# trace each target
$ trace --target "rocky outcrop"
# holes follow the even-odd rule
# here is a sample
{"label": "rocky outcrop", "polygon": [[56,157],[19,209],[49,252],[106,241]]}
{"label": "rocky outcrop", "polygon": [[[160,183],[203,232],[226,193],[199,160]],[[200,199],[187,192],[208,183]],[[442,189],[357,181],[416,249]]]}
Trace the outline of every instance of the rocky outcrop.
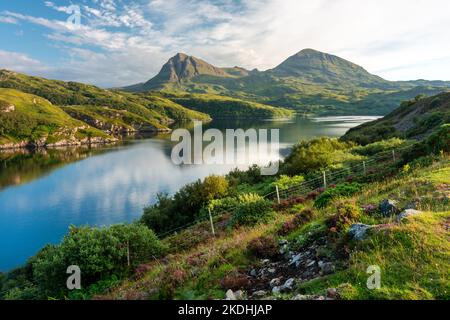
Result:
{"label": "rocky outcrop", "polygon": [[399,222],[408,217],[411,216],[417,215],[422,213],[423,212],[418,210],[412,209],[407,209],[403,211],[396,217],[396,221]]}
{"label": "rocky outcrop", "polygon": [[350,237],[358,241],[360,241],[366,238],[368,230],[369,230],[374,227],[369,225],[358,223],[356,224],[354,224],[350,227],[349,232],[348,231]]}
{"label": "rocky outcrop", "polygon": [[380,212],[383,216],[388,217],[394,215],[399,212],[398,206],[397,205],[397,201],[388,199],[385,199],[380,203],[379,208]]}
{"label": "rocky outcrop", "polygon": [[0,102],[0,112],[4,113],[8,113],[16,111],[15,110],[15,106],[12,104],[6,104],[2,105]]}

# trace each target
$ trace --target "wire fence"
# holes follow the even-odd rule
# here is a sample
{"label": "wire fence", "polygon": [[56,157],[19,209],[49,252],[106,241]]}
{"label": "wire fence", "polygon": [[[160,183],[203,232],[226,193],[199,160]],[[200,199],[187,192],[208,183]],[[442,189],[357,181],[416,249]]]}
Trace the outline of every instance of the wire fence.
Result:
{"label": "wire fence", "polygon": [[[335,184],[341,183],[346,181],[350,181],[359,176],[369,177],[374,175],[374,165],[389,162],[394,163],[399,159],[400,151],[410,147],[409,145],[401,148],[392,149],[378,153],[363,160],[353,161],[348,165],[334,169],[327,169],[323,171],[315,177],[309,179],[298,184],[285,189],[280,189],[277,185],[273,186],[275,190],[262,196],[264,198],[279,204],[284,200],[297,196],[305,196],[314,191],[323,190]],[[214,219],[223,215],[233,213],[237,208],[237,206],[219,211],[208,209],[208,216],[203,217],[186,224],[165,232],[158,235],[161,239],[188,229],[193,226],[203,222],[210,221],[212,235],[215,236]]]}

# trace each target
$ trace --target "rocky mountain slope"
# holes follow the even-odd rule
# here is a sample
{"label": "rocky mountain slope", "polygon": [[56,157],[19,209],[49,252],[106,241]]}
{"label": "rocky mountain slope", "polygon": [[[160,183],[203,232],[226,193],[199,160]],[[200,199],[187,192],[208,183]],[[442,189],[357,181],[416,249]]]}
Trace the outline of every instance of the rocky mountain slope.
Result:
{"label": "rocky mountain slope", "polygon": [[219,68],[195,57],[179,54],[171,58],[162,68],[158,75],[146,82],[123,88],[124,91],[140,92],[161,90],[167,92],[184,92],[223,95],[267,104],[295,109],[303,113],[326,114],[366,114],[383,115],[393,110],[403,100],[412,98],[418,94],[434,95],[450,88],[450,83],[442,81],[412,81],[394,82],[385,80],[378,76],[371,74],[361,67],[351,62],[336,56],[310,49],[304,49],[286,60],[274,68],[262,72],[257,70],[249,71],[240,67],[226,68]]}

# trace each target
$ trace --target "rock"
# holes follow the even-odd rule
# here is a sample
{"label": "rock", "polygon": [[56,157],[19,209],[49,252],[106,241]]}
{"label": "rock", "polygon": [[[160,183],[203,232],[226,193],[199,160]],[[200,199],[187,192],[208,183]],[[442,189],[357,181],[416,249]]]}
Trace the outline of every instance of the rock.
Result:
{"label": "rock", "polygon": [[307,269],[308,268],[311,267],[315,265],[315,261],[313,260],[311,260],[309,259],[306,264]]}
{"label": "rock", "polygon": [[279,245],[282,246],[289,244],[287,243],[289,242],[285,239],[282,239],[279,241]]}
{"label": "rock", "polygon": [[254,292],[252,296],[256,298],[261,298],[267,295],[267,292],[263,290],[259,290],[259,291]]}
{"label": "rock", "polygon": [[310,295],[303,295],[299,294],[295,296],[291,299],[294,300],[313,300],[314,297]]}
{"label": "rock", "polygon": [[322,274],[326,275],[330,274],[334,272],[334,265],[330,262],[326,262],[328,263],[322,263],[319,267],[322,273]]}
{"label": "rock", "polygon": [[276,286],[272,288],[272,294],[279,294],[281,292],[281,288],[278,286]]}
{"label": "rock", "polygon": [[4,106],[0,105],[0,112],[7,113],[15,111],[15,106],[12,104],[5,104]]}
{"label": "rock", "polygon": [[335,299],[337,296],[337,289],[333,288],[328,288],[327,291],[327,298],[330,298]]}
{"label": "rock", "polygon": [[422,212],[422,211],[417,210],[413,209],[406,209],[398,215],[396,219],[397,221],[398,222],[410,216],[411,216],[423,213]]}
{"label": "rock", "polygon": [[292,290],[295,282],[295,279],[293,278],[289,278],[283,285],[281,289],[281,291],[288,291]]}
{"label": "rock", "polygon": [[234,293],[230,288],[226,293],[225,298],[225,300],[237,300],[237,299]]}
{"label": "rock", "polygon": [[325,297],[323,296],[319,296],[314,299],[315,300],[325,300]]}
{"label": "rock", "polygon": [[388,199],[386,199],[382,201],[379,206],[381,214],[386,217],[391,216],[397,213],[399,210],[397,206],[397,201]]}
{"label": "rock", "polygon": [[349,235],[354,239],[360,241],[364,239],[367,235],[367,231],[372,228],[372,226],[364,224],[358,223],[359,224],[354,224],[350,227],[349,231]]}
{"label": "rock", "polygon": [[244,291],[240,290],[239,290],[235,292],[234,291],[234,296],[235,296],[237,300],[245,300],[246,296],[245,298],[245,294]]}
{"label": "rock", "polygon": [[276,269],[274,268],[269,268],[267,271],[272,274],[276,273]]}
{"label": "rock", "polygon": [[284,245],[283,244],[279,250],[279,253],[282,255],[284,255],[289,252],[289,248],[287,244]]}
{"label": "rock", "polygon": [[272,287],[273,288],[279,286],[281,283],[281,278],[275,278],[271,280],[269,284],[271,288]]}
{"label": "rock", "polygon": [[289,267],[290,266],[296,265],[294,266],[298,267],[303,257],[303,254],[299,253],[301,254],[294,255],[291,259],[289,263]]}
{"label": "rock", "polygon": [[265,259],[261,261],[261,263],[262,265],[266,265],[270,263],[270,260],[269,259]]}
{"label": "rock", "polygon": [[250,272],[250,276],[255,277],[257,277],[257,273],[258,274],[256,270],[257,269],[252,269]]}

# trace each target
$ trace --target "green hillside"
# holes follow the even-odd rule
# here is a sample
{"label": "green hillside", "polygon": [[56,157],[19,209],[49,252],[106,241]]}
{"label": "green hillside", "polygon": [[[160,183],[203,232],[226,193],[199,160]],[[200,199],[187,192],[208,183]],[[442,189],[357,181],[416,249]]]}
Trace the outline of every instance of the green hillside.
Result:
{"label": "green hillside", "polygon": [[450,123],[450,93],[444,93],[430,97],[417,96],[415,99],[403,102],[399,108],[382,118],[371,122],[366,123],[351,129],[341,139],[347,141],[353,141],[362,144],[367,144],[382,139],[388,139],[394,137],[413,139],[419,139],[429,135],[435,131],[439,126],[446,123]]}
{"label": "green hillside", "polygon": [[[16,89],[28,93],[43,97],[56,105],[65,106],[77,105],[105,107],[117,110],[124,110],[141,118],[145,118],[145,122],[141,123],[141,127],[147,127],[151,124],[154,128],[153,131],[168,129],[167,125],[181,118],[186,119],[191,119],[208,120],[209,116],[193,111],[189,110],[170,101],[159,97],[151,98],[143,98],[137,95],[128,93],[102,89],[95,86],[72,82],[67,82],[34,77],[5,70],[0,70],[0,87]],[[134,125],[130,123],[127,125]]]}
{"label": "green hillside", "polygon": [[38,96],[24,93],[13,89],[8,89],[0,88],[0,147],[13,146],[25,146],[29,145],[44,146],[86,143],[91,141],[104,142],[109,142],[115,139],[99,130],[92,127],[81,121],[76,120],[72,118],[60,108],[47,100]]}
{"label": "green hillside", "polygon": [[259,103],[241,100],[240,99],[208,94],[165,94],[171,100],[190,109],[196,110],[210,115],[214,118],[236,118],[240,119],[253,118],[284,118],[291,117],[294,115],[294,111],[283,108],[275,107]]}
{"label": "green hillside", "polygon": [[[144,209],[141,221],[130,224],[120,224],[107,227],[72,227],[59,244],[46,246],[23,266],[0,276],[0,299],[128,299],[133,300],[166,299],[293,300],[353,300],[368,299],[407,300],[424,299],[448,300],[450,296],[450,213],[449,209],[450,145],[449,127],[444,125],[419,141],[385,140],[362,146],[329,138],[300,142],[281,166],[279,175],[262,177],[257,166],[245,171],[236,170],[225,176],[210,176],[187,185],[173,195],[159,195],[156,203]],[[67,264],[74,260],[83,271],[84,287],[80,290],[68,291],[65,284]],[[376,288],[368,286],[374,272],[380,272],[380,281]],[[276,185],[280,191],[280,202],[273,192]],[[214,235],[208,213],[210,209],[213,215]],[[324,186],[322,172],[326,172],[328,184]],[[391,154],[393,146],[397,152],[394,159]]]}
{"label": "green hillside", "polygon": [[137,92],[154,91],[196,93],[226,96],[281,107],[294,109],[303,114],[328,115],[384,115],[395,109],[404,100],[413,98],[419,94],[434,95],[450,89],[450,82],[426,80],[394,82],[385,80],[378,76],[371,74],[361,67],[353,63],[339,57],[310,49],[305,49],[290,57],[275,68],[265,71],[254,70],[250,71],[239,67],[227,68],[218,68],[200,59],[182,54],[178,54],[170,59],[156,76],[145,83],[122,88],[126,91]]}

